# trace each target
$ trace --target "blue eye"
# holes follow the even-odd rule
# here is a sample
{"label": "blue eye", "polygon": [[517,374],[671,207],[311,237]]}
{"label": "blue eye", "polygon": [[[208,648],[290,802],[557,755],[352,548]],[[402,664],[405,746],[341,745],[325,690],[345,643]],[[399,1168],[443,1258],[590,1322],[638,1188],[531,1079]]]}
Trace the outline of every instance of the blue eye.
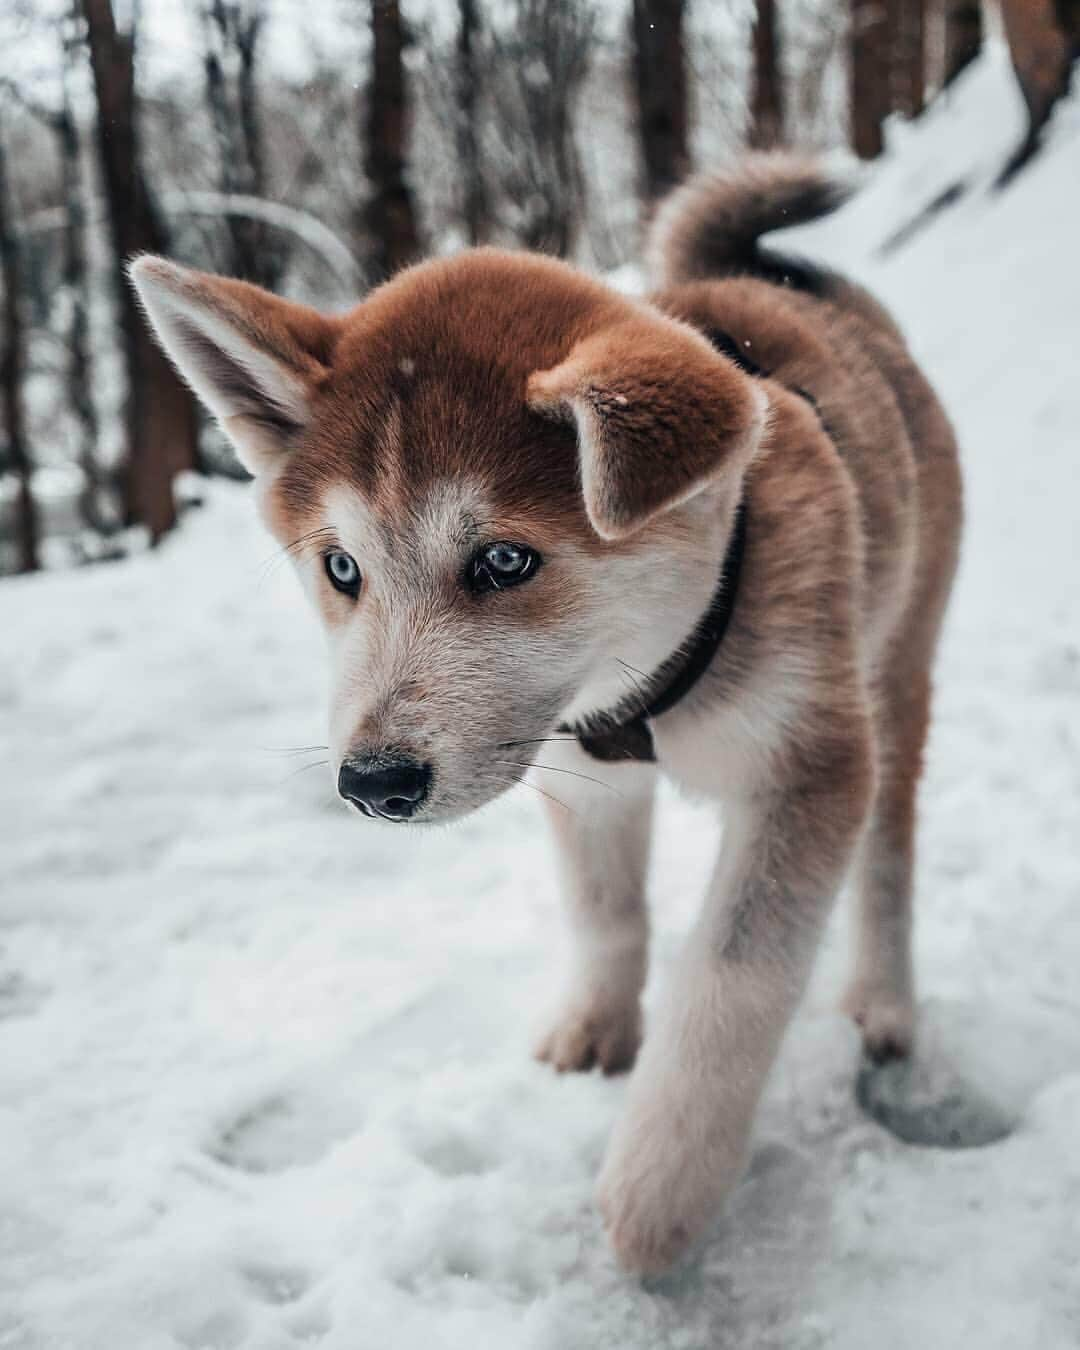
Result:
{"label": "blue eye", "polygon": [[498,591],[520,584],[535,573],[540,563],[539,554],[526,546],[506,541],[497,541],[485,546],[475,554],[468,567],[467,578],[470,588],[476,592]]}
{"label": "blue eye", "polygon": [[324,563],[326,573],[332,585],[339,591],[353,598],[358,595],[361,578],[357,563],[351,555],[343,551],[336,550],[326,553]]}

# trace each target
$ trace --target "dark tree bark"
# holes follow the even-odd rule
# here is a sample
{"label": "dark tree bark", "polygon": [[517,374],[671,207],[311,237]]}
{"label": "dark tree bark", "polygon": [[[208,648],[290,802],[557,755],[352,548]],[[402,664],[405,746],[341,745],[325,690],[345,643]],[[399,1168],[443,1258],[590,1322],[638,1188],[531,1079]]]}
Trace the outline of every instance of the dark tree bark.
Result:
{"label": "dark tree bark", "polygon": [[1075,64],[1080,58],[1080,0],[1055,0],[1055,8],[1058,25],[1066,37],[1070,53],[1070,61]]}
{"label": "dark tree bark", "polygon": [[943,88],[947,87],[981,52],[983,41],[983,20],[980,0],[945,0],[944,28],[945,65]]}
{"label": "dark tree bark", "polygon": [[642,164],[643,194],[648,201],[654,201],[683,179],[690,170],[688,134],[688,95],[683,32],[684,0],[633,0],[633,68]]}
{"label": "dark tree bark", "polygon": [[1001,0],[1001,10],[1013,65],[1028,110],[1031,136],[1037,136],[1047,121],[1056,102],[1067,91],[1072,54],[1070,40],[1060,19],[1062,6],[1054,0]]}
{"label": "dark tree bark", "polygon": [[30,455],[23,412],[22,389],[25,361],[26,329],[23,321],[20,252],[10,197],[3,138],[0,133],[0,276],[3,286],[3,348],[0,354],[0,396],[6,445],[5,462],[16,478],[15,521],[16,567],[19,572],[31,572],[39,569],[39,522],[32,486],[33,463]]}
{"label": "dark tree bark", "polygon": [[1057,103],[1068,92],[1073,62],[1077,53],[1075,30],[1077,5],[1059,0],[1001,0],[1001,10],[1013,65],[1028,111],[1028,131],[998,178],[998,186],[1004,186],[1039,150],[1043,132]]}
{"label": "dark tree bark", "polygon": [[365,168],[370,184],[370,195],[364,214],[370,241],[369,257],[370,269],[376,280],[384,279],[416,259],[421,252],[415,207],[406,176],[410,114],[404,61],[405,32],[398,0],[371,0],[371,21],[373,41],[372,74],[368,93]]}
{"label": "dark tree bark", "polygon": [[478,97],[477,44],[480,25],[477,0],[459,0],[458,62],[457,75],[458,107],[458,159],[463,182],[463,200],[466,235],[471,245],[484,243],[490,228],[490,210],[481,161],[478,125]]}
{"label": "dark tree bark", "polygon": [[167,248],[166,230],[151,199],[140,159],[135,96],[135,36],[117,29],[110,0],[81,0],[87,31],[97,108],[98,137],[111,237],[114,291],[123,335],[129,388],[126,415],[128,455],[123,488],[126,521],[144,525],[155,543],[176,523],[172,486],[174,475],[197,465],[197,425],[194,401],[152,338],[137,306],[125,272],[125,262],[140,251],[161,252]]}
{"label": "dark tree bark", "polygon": [[748,142],[753,148],[768,149],[783,144],[785,135],[784,90],[781,69],[776,0],[757,0],[752,38],[753,65]]}
{"label": "dark tree bark", "polygon": [[926,100],[926,12],[927,0],[893,0],[893,62],[892,101],[895,108],[910,118],[918,117],[924,109]]}
{"label": "dark tree bark", "polygon": [[877,157],[884,148],[882,124],[890,108],[890,14],[886,0],[851,0],[850,69],[849,74],[851,135],[854,150],[860,158],[869,160]]}

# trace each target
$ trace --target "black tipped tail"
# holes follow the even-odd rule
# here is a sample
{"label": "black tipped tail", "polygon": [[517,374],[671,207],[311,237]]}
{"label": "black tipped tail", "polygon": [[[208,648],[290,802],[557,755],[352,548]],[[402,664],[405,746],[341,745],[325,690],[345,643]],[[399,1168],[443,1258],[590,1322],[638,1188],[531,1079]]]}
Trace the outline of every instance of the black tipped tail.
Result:
{"label": "black tipped tail", "polygon": [[736,271],[755,271],[763,260],[758,247],[759,237],[771,231],[815,220],[832,212],[850,197],[852,187],[833,178],[815,161],[787,152],[748,155],[730,170],[696,176],[674,191],[657,209],[647,245],[650,267],[658,284],[669,285],[721,276]]}

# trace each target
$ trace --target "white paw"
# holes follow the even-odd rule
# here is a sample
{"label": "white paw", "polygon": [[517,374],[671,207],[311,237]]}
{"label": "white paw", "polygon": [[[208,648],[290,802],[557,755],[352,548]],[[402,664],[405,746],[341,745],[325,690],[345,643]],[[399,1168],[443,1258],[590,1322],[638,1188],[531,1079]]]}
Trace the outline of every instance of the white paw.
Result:
{"label": "white paw", "polygon": [[619,1263],[629,1272],[644,1275],[662,1273],[705,1231],[718,1214],[727,1195],[742,1169],[742,1147],[725,1142],[719,1121],[709,1121],[696,1103],[687,1113],[672,1102],[670,1111],[660,1102],[654,1111],[619,1123],[598,1183],[597,1201]]}
{"label": "white paw", "polygon": [[869,1057],[877,1061],[908,1057],[911,1052],[914,1040],[915,1016],[913,1001],[910,996],[878,982],[856,979],[841,1002],[843,1009],[861,1029],[865,1051]]}
{"label": "white paw", "polygon": [[612,1005],[597,1004],[589,1005],[571,1004],[537,1045],[535,1052],[537,1058],[552,1065],[558,1072],[587,1071],[598,1065],[605,1074],[621,1073],[632,1068],[641,1040],[641,1014],[636,996],[632,1002]]}

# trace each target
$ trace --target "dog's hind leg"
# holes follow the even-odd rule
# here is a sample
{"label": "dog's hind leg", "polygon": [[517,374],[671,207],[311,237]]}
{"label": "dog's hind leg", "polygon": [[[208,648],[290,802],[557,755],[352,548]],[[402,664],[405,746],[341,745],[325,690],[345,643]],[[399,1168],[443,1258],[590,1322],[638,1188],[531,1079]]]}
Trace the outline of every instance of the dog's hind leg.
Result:
{"label": "dog's hind leg", "polygon": [[855,971],[843,1005],[861,1028],[866,1050],[875,1060],[907,1055],[912,1047],[914,1028],[912,953],[912,903],[917,789],[929,719],[930,679],[925,669],[903,678],[893,677],[881,694],[876,718],[879,744],[879,772],[877,793],[861,848],[855,879]]}
{"label": "dog's hind leg", "polygon": [[590,759],[574,742],[547,745],[543,759],[558,777],[539,771],[536,781],[560,800],[549,804],[549,816],[559,855],[563,893],[571,930],[572,952],[569,984],[560,1013],[535,1053],[560,1071],[587,1070],[597,1065],[607,1074],[630,1069],[641,1041],[640,998],[646,975],[648,932],[645,886],[656,769],[643,763],[609,764]]}

